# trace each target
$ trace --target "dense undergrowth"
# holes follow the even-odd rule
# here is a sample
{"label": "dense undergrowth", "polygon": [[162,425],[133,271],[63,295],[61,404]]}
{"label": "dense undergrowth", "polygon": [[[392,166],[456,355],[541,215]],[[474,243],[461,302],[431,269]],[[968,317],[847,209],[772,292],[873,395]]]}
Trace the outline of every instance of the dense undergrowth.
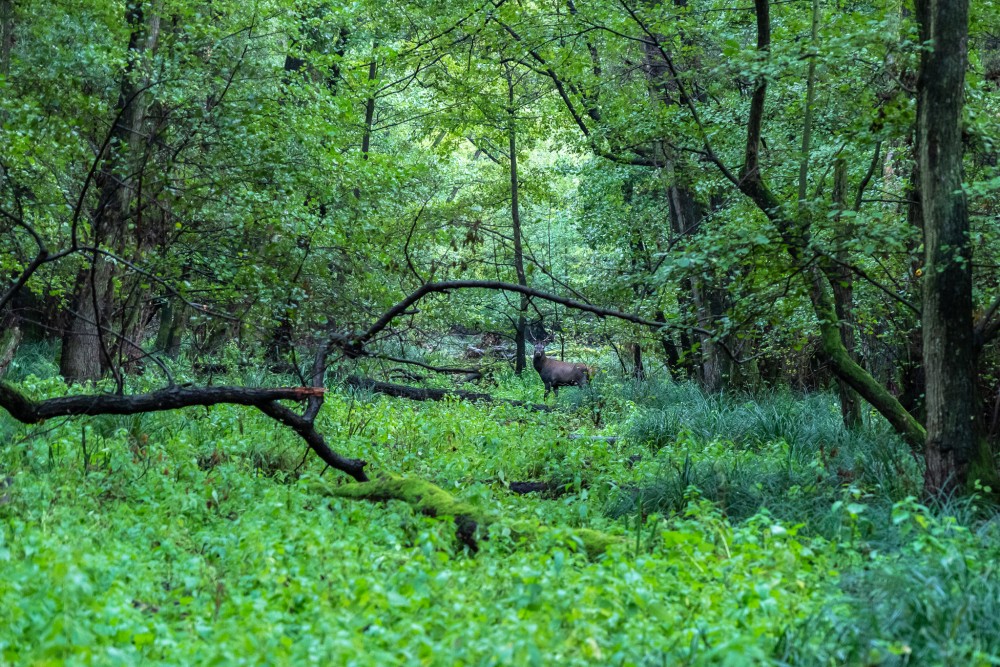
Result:
{"label": "dense undergrowth", "polygon": [[[275,664],[400,665],[996,664],[1000,659],[999,521],[987,501],[973,497],[930,508],[920,505],[920,464],[890,431],[873,417],[855,433],[844,431],[830,395],[705,396],[693,386],[658,380],[635,384],[604,375],[590,390],[563,390],[552,414],[459,402],[417,403],[332,389],[318,423],[336,449],[370,461],[370,471],[428,480],[492,520],[475,556],[458,540],[450,517],[429,518],[405,502],[368,503],[321,492],[347,483],[306,453],[299,439],[250,409],[226,406],[141,416],[56,420],[29,429],[0,416],[0,664]],[[66,391],[42,355],[27,350],[7,377],[37,397]],[[500,373],[493,392],[511,398],[541,402],[538,378]],[[575,530],[593,528],[618,538],[603,555],[589,557]],[[546,495],[512,495],[507,482],[550,481],[560,486]],[[569,439],[569,434],[617,435],[619,440]]]}

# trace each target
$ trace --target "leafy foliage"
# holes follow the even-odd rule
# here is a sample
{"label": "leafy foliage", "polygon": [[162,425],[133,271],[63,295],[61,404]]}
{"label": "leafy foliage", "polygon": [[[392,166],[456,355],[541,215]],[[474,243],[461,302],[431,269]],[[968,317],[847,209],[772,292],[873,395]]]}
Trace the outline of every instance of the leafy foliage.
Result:
{"label": "leafy foliage", "polygon": [[[879,425],[846,433],[825,396],[720,402],[689,386],[604,379],[606,429],[626,434],[617,443],[567,438],[567,431],[594,428],[586,405],[571,409],[581,390],[562,392],[559,419],[503,405],[486,407],[457,402],[419,404],[338,392],[329,396],[320,424],[339,448],[368,456],[379,469],[432,480],[461,512],[493,517],[475,556],[458,539],[448,513],[432,518],[410,502],[352,500],[314,459],[302,459],[302,445],[266,419],[236,406],[48,424],[32,430],[2,422],[11,445],[0,456],[0,556],[6,573],[0,588],[0,653],[10,662],[150,663],[324,660],[357,664],[450,662],[496,664],[634,664],[739,662],[743,664],[981,660],[996,648],[990,624],[994,521],[974,506],[930,510],[899,494],[905,483],[919,484],[919,470],[905,470],[895,487],[870,474],[839,480],[836,465],[870,456],[873,446],[892,441]],[[683,454],[690,469],[670,504],[646,496],[624,513],[622,490],[663,486],[665,470]],[[504,482],[519,479],[566,479],[568,496],[513,496]],[[655,442],[644,439],[655,428],[641,416],[662,413],[666,407],[691,418],[679,432],[664,431]],[[587,557],[582,527],[617,536],[613,547],[593,561]],[[59,381],[28,379],[23,386],[31,392],[62,392]],[[508,379],[503,384],[511,398],[542,389]],[[818,453],[826,437],[844,452],[824,465]],[[776,407],[815,419],[804,424],[778,419]],[[710,433],[704,417],[708,403],[722,415]],[[721,471],[729,477],[725,494],[713,480]],[[756,497],[741,504],[739,489]]]}

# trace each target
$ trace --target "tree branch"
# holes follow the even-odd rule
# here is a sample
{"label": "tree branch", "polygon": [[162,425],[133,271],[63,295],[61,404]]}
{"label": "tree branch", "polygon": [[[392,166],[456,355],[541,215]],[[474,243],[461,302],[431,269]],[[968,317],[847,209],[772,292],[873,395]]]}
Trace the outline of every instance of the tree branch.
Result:
{"label": "tree branch", "polygon": [[[54,417],[111,414],[125,415],[172,410],[195,406],[208,406],[220,404],[235,404],[253,407],[296,431],[327,464],[351,476],[358,481],[368,481],[364,471],[366,461],[345,458],[332,450],[313,426],[313,404],[321,402],[325,389],[321,387],[252,388],[228,386],[214,387],[170,387],[150,393],[127,396],[112,394],[69,396],[33,401],[8,385],[0,383],[0,406],[18,421],[27,424],[37,424]],[[280,400],[309,400],[310,406],[302,417],[276,401]]]}
{"label": "tree branch", "polygon": [[711,337],[715,334],[710,330],[664,323],[634,315],[585,303],[513,283],[484,280],[455,280],[424,284],[387,311],[365,332],[349,337],[335,335],[331,337],[331,343],[338,346],[344,346],[358,354],[366,343],[383,330],[397,317],[403,314],[414,304],[431,293],[446,293],[453,290],[475,288],[518,293],[556,303],[578,310],[591,313],[600,317],[609,317],[656,329],[670,328],[683,329]]}

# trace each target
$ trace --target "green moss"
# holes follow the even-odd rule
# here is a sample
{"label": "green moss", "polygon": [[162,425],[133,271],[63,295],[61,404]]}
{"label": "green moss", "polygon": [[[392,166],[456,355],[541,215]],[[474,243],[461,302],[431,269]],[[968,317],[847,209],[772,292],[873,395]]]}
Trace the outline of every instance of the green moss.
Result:
{"label": "green moss", "polygon": [[575,537],[581,540],[584,549],[591,558],[598,556],[607,551],[611,546],[622,543],[621,539],[603,532],[590,529],[575,529],[573,533]]}
{"label": "green moss", "polygon": [[[386,474],[372,481],[333,487],[320,484],[315,488],[321,493],[343,498],[381,502],[395,500],[405,502],[427,516],[452,516],[461,530],[473,530],[477,527],[486,528],[497,520],[493,517],[478,511],[469,504],[458,500],[451,494],[428,481]],[[575,529],[570,532],[590,558],[594,558],[602,554],[611,546],[622,542],[619,538],[591,529]],[[529,543],[537,540],[539,533],[548,529],[533,527],[523,523],[518,523],[510,527],[519,538]]]}
{"label": "green moss", "polygon": [[[623,540],[616,536],[592,529],[579,528],[569,530],[569,535],[577,542],[579,547],[592,559],[602,555],[613,545],[623,544]],[[509,527],[513,534],[519,539],[527,543],[534,542],[543,534],[552,529],[546,526],[533,526],[524,522],[516,522]]]}
{"label": "green moss", "polygon": [[399,500],[407,503],[428,516],[441,516],[468,517],[482,524],[484,517],[470,505],[457,500],[454,496],[432,483],[422,480],[391,475],[384,475],[372,481],[330,488],[325,486],[321,487],[324,493],[338,497],[376,501]]}

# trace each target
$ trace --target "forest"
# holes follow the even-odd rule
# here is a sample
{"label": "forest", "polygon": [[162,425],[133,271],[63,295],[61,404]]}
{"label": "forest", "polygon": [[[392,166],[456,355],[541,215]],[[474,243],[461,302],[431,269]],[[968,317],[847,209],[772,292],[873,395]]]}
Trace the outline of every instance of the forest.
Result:
{"label": "forest", "polygon": [[0,665],[1000,665],[1000,2],[980,0],[0,0]]}

